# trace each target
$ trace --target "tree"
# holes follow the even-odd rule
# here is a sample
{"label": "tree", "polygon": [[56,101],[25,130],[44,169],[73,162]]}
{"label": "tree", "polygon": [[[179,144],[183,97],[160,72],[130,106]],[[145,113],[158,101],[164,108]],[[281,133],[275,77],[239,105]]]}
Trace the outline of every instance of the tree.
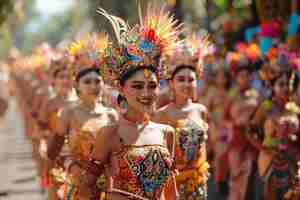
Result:
{"label": "tree", "polygon": [[8,16],[10,11],[11,11],[13,7],[13,3],[12,0],[1,0],[0,3],[0,26],[1,26]]}

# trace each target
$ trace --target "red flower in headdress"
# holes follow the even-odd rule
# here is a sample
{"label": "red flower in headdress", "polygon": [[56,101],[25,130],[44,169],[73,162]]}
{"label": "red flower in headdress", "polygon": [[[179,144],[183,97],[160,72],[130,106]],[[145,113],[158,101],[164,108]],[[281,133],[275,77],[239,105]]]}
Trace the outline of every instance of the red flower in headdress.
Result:
{"label": "red flower in headdress", "polygon": [[278,57],[278,49],[276,48],[271,48],[267,54],[267,58],[270,60],[272,60],[274,58]]}

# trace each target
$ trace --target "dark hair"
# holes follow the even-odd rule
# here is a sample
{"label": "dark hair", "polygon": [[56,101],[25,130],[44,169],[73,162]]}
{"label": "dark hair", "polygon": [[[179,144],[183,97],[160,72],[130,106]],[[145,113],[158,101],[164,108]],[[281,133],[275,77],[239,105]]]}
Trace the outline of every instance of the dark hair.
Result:
{"label": "dark hair", "polygon": [[75,79],[77,83],[80,79],[81,78],[86,75],[93,72],[97,73],[99,76],[101,75],[100,70],[96,68],[92,67],[93,68],[88,68],[83,70],[79,72],[75,78]]}
{"label": "dark hair", "polygon": [[[300,80],[298,75],[297,74],[292,72],[293,71],[288,71],[290,72],[283,73],[279,76],[273,80],[272,85],[273,88],[275,86],[277,81],[283,78],[285,78],[287,82],[286,84],[289,86],[292,86],[292,91],[289,92],[293,92],[292,93],[296,91],[297,91],[297,88],[298,90]],[[290,82],[293,75],[294,75],[294,77],[292,85],[289,84],[292,82]]]}
{"label": "dark hair", "polygon": [[117,102],[119,106],[121,105],[123,101],[127,101],[125,97],[123,97],[120,93],[117,98]]}
{"label": "dark hair", "polygon": [[147,66],[133,67],[131,68],[121,75],[120,80],[120,85],[123,86],[124,86],[125,82],[138,72],[142,70],[143,70],[147,69],[156,74],[156,70],[153,66],[149,65],[151,66]]}
{"label": "dark hair", "polygon": [[181,65],[179,66],[175,69],[171,75],[170,80],[173,80],[176,74],[185,69],[189,69],[195,72],[196,72],[196,71],[195,67],[194,67],[190,65]]}
{"label": "dark hair", "polygon": [[59,66],[57,68],[53,68],[56,69],[52,72],[52,76],[55,77],[59,74],[58,73],[62,72],[62,71],[66,70],[69,64],[69,60],[68,62],[67,58],[63,58],[56,60],[52,60],[50,64],[51,67]]}
{"label": "dark hair", "polygon": [[252,72],[252,66],[246,65],[244,66],[240,66],[235,69],[235,73],[237,76],[240,72],[245,71],[249,74],[253,73]]}
{"label": "dark hair", "polygon": [[63,71],[67,69],[66,66],[65,68],[61,68],[57,69],[53,72],[53,77],[57,77],[58,74]]}

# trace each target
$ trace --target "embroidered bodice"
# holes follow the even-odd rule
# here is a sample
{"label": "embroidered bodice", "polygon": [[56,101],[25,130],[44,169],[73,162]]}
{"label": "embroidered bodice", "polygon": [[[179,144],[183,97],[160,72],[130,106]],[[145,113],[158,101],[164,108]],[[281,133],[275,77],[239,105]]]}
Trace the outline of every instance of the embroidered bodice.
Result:
{"label": "embroidered bodice", "polygon": [[95,118],[87,121],[81,126],[79,130],[71,130],[69,136],[68,135],[69,142],[68,140],[70,151],[73,157],[80,160],[86,160],[90,158],[91,154],[93,151],[95,144],[97,131],[100,130],[101,126],[102,126],[99,120],[101,120],[99,118]]}
{"label": "embroidered bodice", "polygon": [[83,131],[81,129],[81,131],[75,134],[70,135],[69,140],[69,144],[70,152],[73,154],[71,155],[77,158],[77,159],[84,160],[88,158],[91,154],[93,150],[95,142],[95,138],[93,134],[91,132]]}
{"label": "embroidered bodice", "polygon": [[204,121],[200,121],[200,123],[197,123],[191,120],[187,120],[185,121],[178,121],[177,125],[176,134],[176,146],[175,155],[176,165],[181,167],[179,167],[179,169],[184,167],[184,166],[188,167],[191,164],[196,167],[198,164],[200,165],[204,163],[197,163],[199,159],[203,159],[200,151],[201,147],[205,144],[205,142],[207,139],[207,134],[208,126]]}
{"label": "embroidered bodice", "polygon": [[120,137],[120,148],[112,153],[111,163],[113,169],[112,178],[113,182],[111,190],[112,192],[121,194],[126,196],[130,199],[149,200],[159,200],[162,196],[163,189],[168,181],[171,177],[174,163],[171,154],[166,146],[157,144],[139,145],[126,145]]}
{"label": "embroidered bodice", "polygon": [[150,145],[148,146],[124,146],[120,152],[114,154],[114,159],[117,163],[119,167],[118,173],[113,176],[113,191],[125,194],[125,196],[127,192],[130,196],[137,196],[141,197],[137,199],[160,199],[164,185],[171,176],[172,166],[172,161],[171,157],[167,148],[159,145]]}

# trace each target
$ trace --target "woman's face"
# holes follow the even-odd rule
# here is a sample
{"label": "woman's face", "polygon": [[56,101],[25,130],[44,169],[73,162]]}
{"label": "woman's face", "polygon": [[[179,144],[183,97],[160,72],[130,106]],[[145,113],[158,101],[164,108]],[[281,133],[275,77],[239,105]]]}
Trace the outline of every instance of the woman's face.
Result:
{"label": "woman's face", "polygon": [[79,78],[79,79],[77,83],[77,90],[81,99],[85,99],[94,100],[100,96],[101,96],[101,90],[103,86],[103,81],[100,75],[95,72],[91,72],[87,74]]}
{"label": "woman's face", "polygon": [[238,84],[240,87],[241,88],[247,88],[249,86],[250,78],[249,72],[246,70],[240,70],[242,71],[238,72],[237,76],[237,80]]}
{"label": "woman's face", "polygon": [[171,86],[174,91],[176,97],[187,98],[193,98],[197,88],[197,77],[195,71],[185,68],[187,69],[183,69],[176,73],[174,77],[171,81]]}
{"label": "woman's face", "polygon": [[282,77],[277,80],[276,81],[274,86],[274,90],[275,96],[279,97],[280,98],[288,98],[289,94],[288,80],[287,82],[286,78]]}
{"label": "woman's face", "polygon": [[232,118],[235,125],[242,126],[247,125],[247,123],[249,123],[250,118],[252,114],[253,113],[255,108],[254,107],[250,105],[246,105],[242,102],[237,102],[233,104],[230,110],[230,114]]}
{"label": "woman's face", "polygon": [[130,109],[140,113],[151,113],[154,111],[157,98],[158,97],[159,89],[158,84],[159,86],[158,80],[155,74],[147,69],[147,72],[143,71],[145,70],[140,70],[128,79],[122,87],[121,90],[122,95],[126,98],[128,104],[128,108],[130,111]]}
{"label": "woman's face", "polygon": [[227,81],[228,81],[225,72],[222,70],[218,70],[217,75],[216,73],[216,78],[215,82],[216,80],[216,85],[222,87],[226,87]]}
{"label": "woman's face", "polygon": [[70,91],[71,87],[71,81],[70,74],[68,70],[60,70],[62,71],[58,71],[54,79],[54,87],[57,93],[61,94],[65,94]]}

